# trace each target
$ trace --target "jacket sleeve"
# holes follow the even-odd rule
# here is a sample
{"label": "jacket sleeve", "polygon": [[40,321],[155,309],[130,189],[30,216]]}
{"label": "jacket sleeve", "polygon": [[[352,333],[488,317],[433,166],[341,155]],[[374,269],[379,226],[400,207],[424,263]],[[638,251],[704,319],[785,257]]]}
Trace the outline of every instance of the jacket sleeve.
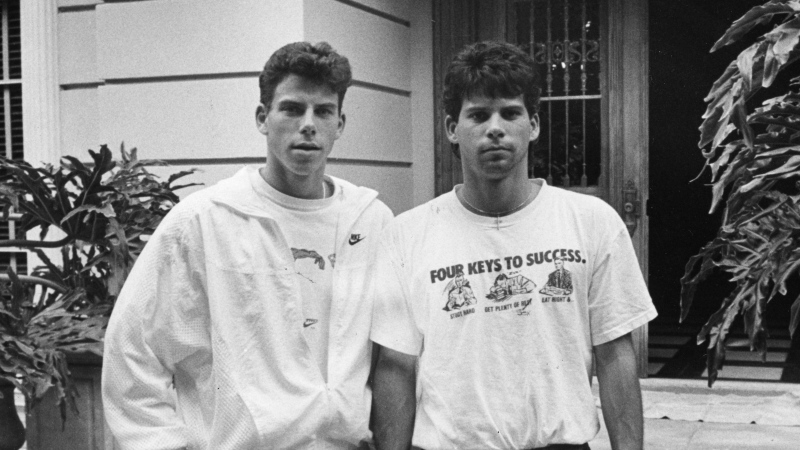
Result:
{"label": "jacket sleeve", "polygon": [[176,207],[164,220],[145,247],[128,278],[117,301],[106,332],[102,381],[102,390],[105,418],[113,434],[123,449],[179,449],[188,447],[192,440],[177,411],[176,391],[173,384],[176,366],[180,361],[200,348],[207,347],[207,316],[197,312],[202,309],[204,288],[192,266],[197,262],[185,244],[183,234],[188,221],[185,212]]}

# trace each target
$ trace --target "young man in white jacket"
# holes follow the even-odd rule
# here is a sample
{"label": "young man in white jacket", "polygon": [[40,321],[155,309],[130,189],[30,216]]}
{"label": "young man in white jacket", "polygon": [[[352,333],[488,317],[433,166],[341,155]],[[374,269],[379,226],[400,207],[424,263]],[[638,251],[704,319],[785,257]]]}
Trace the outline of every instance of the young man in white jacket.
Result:
{"label": "young man in white jacket", "polygon": [[374,191],[325,175],[326,159],[346,125],[341,103],[352,77],[348,60],[325,43],[298,42],[282,47],[271,56],[260,77],[261,99],[256,111],[256,128],[266,136],[268,157],[263,168],[246,168],[214,186],[187,197],[166,216],[137,261],[116,304],[106,335],[102,386],[106,420],[123,449],[169,449],[354,448],[371,435],[368,427],[371,396],[367,383],[371,357],[369,336],[371,303],[364,294],[368,283],[366,272],[372,260],[378,233],[393,216]]}

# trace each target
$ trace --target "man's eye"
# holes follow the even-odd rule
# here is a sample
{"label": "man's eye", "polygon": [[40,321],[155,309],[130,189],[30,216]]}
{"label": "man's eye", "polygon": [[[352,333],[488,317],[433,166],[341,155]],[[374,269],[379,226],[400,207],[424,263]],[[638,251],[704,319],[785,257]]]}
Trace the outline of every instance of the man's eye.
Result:
{"label": "man's eye", "polygon": [[303,110],[299,107],[291,105],[286,105],[281,108],[281,111],[283,111],[291,115],[297,115],[302,114]]}
{"label": "man's eye", "polygon": [[487,114],[483,112],[474,112],[469,115],[469,119],[470,118],[475,121],[482,122],[488,119],[488,114]]}
{"label": "man's eye", "polygon": [[316,114],[321,117],[329,117],[334,114],[332,113],[334,112],[329,109],[320,109],[316,111]]}
{"label": "man's eye", "polygon": [[514,110],[510,111],[507,111],[503,113],[504,118],[509,119],[513,119],[517,118],[521,116],[521,112]]}

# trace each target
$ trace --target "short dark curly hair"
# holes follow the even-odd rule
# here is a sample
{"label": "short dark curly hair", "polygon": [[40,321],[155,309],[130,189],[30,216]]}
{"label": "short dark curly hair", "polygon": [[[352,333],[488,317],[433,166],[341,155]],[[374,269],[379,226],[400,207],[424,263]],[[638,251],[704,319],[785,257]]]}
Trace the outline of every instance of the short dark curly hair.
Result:
{"label": "short dark curly hair", "polygon": [[476,95],[482,95],[493,97],[511,98],[523,95],[524,104],[530,116],[538,112],[540,89],[537,75],[532,57],[515,45],[504,42],[484,41],[469,45],[456,55],[449,65],[444,81],[443,102],[445,113],[457,121],[464,98]]}
{"label": "short dark curly hair", "polygon": [[292,74],[326,85],[338,94],[338,106],[340,113],[345,94],[352,81],[352,72],[348,59],[338,53],[326,42],[321,42],[314,44],[307,42],[294,42],[286,45],[274,52],[266,63],[259,77],[260,101],[269,111],[273,99],[276,87],[288,76]]}

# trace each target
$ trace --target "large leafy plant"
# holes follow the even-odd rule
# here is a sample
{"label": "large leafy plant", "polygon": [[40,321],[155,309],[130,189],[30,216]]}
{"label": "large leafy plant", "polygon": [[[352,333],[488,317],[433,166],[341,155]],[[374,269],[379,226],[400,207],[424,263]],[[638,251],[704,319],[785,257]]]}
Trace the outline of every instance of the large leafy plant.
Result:
{"label": "large leafy plant", "polygon": [[[688,315],[697,285],[715,270],[726,271],[735,287],[698,333],[698,343],[707,342],[708,385],[712,386],[724,362],[726,337],[735,318],[741,313],[752,350],[760,351],[762,362],[766,360],[768,330],[765,323],[765,314],[769,301],[779,294],[788,295],[787,282],[800,268],[800,192],[797,183],[800,167],[800,77],[775,84],[779,74],[800,58],[800,0],[786,1],[771,1],[751,9],[731,26],[712,48],[712,52],[754,34],[758,35],[754,43],[741,52],[713,85],[705,100],[709,104],[703,118],[699,146],[711,171],[712,193],[711,212],[724,205],[722,223],[715,238],[688,261],[683,279],[681,296],[682,320]],[[800,317],[800,296],[790,308],[790,334],[794,336]],[[758,91],[772,87],[760,94],[781,93],[756,104]]]}
{"label": "large leafy plant", "polygon": [[[0,305],[0,378],[15,384],[34,406],[49,388],[55,387],[62,417],[66,418],[67,403],[74,407],[75,391],[70,381],[66,355],[70,353],[93,353],[102,356],[102,340],[111,309],[136,258],[163,217],[179,200],[174,191],[194,184],[172,185],[177,180],[195,171],[180,171],[162,182],[146,168],[164,163],[154,160],[138,160],[136,148],[128,151],[121,147],[121,160],[114,161],[110,150],[103,145],[98,152],[89,151],[93,164],[85,164],[73,157],[64,157],[59,166],[34,167],[25,162],[0,158],[0,205],[3,209],[3,219],[14,219],[19,234],[23,236],[38,231],[38,239],[17,239],[0,241],[0,247],[26,249],[34,252],[43,263],[29,275],[20,275],[11,269],[0,277],[4,284],[4,295]],[[55,264],[44,248],[58,249],[62,263]],[[47,239],[52,229],[57,229],[59,237]]]}

